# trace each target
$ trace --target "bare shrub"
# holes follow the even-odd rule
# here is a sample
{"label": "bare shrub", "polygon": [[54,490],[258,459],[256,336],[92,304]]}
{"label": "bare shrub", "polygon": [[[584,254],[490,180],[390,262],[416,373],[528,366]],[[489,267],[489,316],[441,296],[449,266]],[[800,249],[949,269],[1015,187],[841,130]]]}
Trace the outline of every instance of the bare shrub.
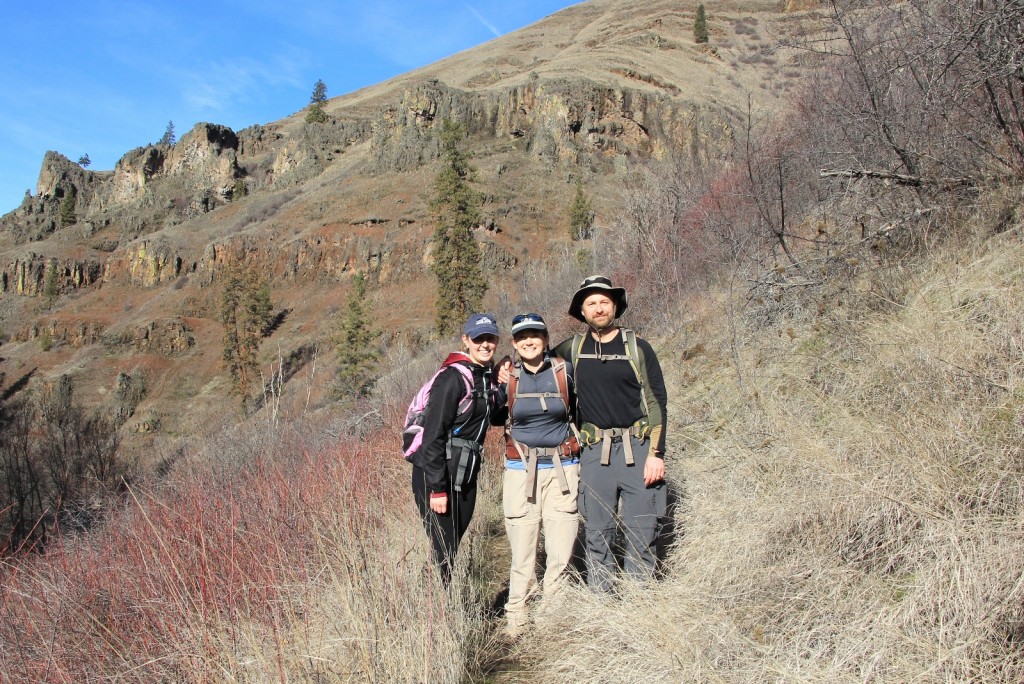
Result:
{"label": "bare shrub", "polygon": [[0,557],[19,550],[41,538],[45,531],[40,523],[49,503],[49,494],[45,485],[45,471],[37,452],[32,446],[31,437],[34,423],[32,406],[23,401],[11,401],[0,405],[0,482],[4,483],[0,495],[0,511],[2,523],[0,530]]}
{"label": "bare shrub", "polygon": [[1024,145],[1021,141],[1021,45],[1024,34],[1024,12],[1017,2],[999,2],[980,5],[953,0],[918,0],[906,4],[831,2],[831,18],[838,42],[829,52],[833,69],[816,81],[823,126],[826,122],[836,155],[835,168],[892,172],[892,179],[926,190],[944,191],[997,175],[1021,176]]}
{"label": "bare shrub", "polygon": [[[390,430],[365,441],[342,440],[323,450],[311,450],[297,431],[287,430],[246,456],[179,466],[158,491],[133,490],[131,507],[88,538],[56,548],[44,557],[4,570],[0,670],[19,681],[68,681],[104,677],[127,681],[265,680],[269,676],[300,680],[427,681],[457,682],[467,676],[468,650],[479,648],[481,598],[471,591],[466,596],[449,596],[430,569],[426,540],[407,485],[407,464],[392,454]],[[473,554],[468,544],[464,574]]]}
{"label": "bare shrub", "polygon": [[3,525],[0,529],[0,557],[23,550],[44,547],[56,529],[71,533],[87,529],[102,517],[109,502],[117,498],[119,487],[131,470],[119,455],[118,420],[100,413],[88,413],[74,400],[72,381],[63,375],[33,400],[12,401],[0,408],[0,475],[5,484],[0,496]]}
{"label": "bare shrub", "polygon": [[757,37],[758,33],[757,28],[758,21],[751,17],[746,17],[739,19],[733,20],[732,25],[733,31],[738,35],[747,35]]}
{"label": "bare shrub", "polygon": [[713,181],[699,165],[690,161],[675,160],[670,162],[632,167],[625,180],[626,196],[623,214],[615,224],[597,234],[594,241],[595,271],[614,274],[617,281],[627,288],[630,298],[629,321],[638,326],[654,322],[665,324],[674,318],[663,302],[676,301],[702,289],[717,275],[728,257],[723,242],[706,226],[706,213],[714,198]]}

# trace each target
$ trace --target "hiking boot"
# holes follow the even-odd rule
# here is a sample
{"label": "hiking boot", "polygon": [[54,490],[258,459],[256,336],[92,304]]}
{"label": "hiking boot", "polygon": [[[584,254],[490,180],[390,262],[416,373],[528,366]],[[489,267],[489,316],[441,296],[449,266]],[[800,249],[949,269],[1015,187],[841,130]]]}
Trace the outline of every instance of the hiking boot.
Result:
{"label": "hiking boot", "polygon": [[522,612],[506,613],[506,625],[502,633],[509,639],[518,639],[529,629],[529,619],[526,611]]}

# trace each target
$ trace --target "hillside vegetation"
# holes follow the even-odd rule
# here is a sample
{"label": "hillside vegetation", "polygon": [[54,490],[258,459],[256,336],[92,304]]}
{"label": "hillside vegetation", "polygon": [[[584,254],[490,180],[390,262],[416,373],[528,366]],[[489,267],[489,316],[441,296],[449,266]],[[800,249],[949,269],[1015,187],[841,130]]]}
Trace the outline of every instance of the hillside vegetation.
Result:
{"label": "hillside vegetation", "polygon": [[444,345],[392,346],[373,396],[347,410],[314,410],[309,399],[321,377],[309,363],[255,414],[238,424],[204,426],[157,458],[168,467],[130,484],[89,533],[62,536],[42,553],[6,562],[0,604],[0,681],[621,682],[1018,682],[1024,680],[1024,315],[1024,13],[1017,2],[912,1],[829,5],[815,16],[829,28],[788,46],[820,64],[793,107],[776,119],[749,114],[729,155],[713,161],[681,151],[628,166],[620,209],[591,241],[551,248],[555,259],[521,264],[512,285],[488,301],[503,321],[521,307],[542,312],[555,323],[556,337],[573,329],[564,309],[582,274],[603,271],[630,290],[627,323],[652,341],[666,372],[670,401],[668,474],[674,497],[665,532],[663,575],[653,584],[622,584],[615,598],[594,596],[580,582],[518,642],[504,641],[495,607],[507,575],[501,524],[499,440],[490,438],[477,513],[450,593],[440,588],[408,489],[408,467],[397,455],[397,435],[408,397],[440,360]]}

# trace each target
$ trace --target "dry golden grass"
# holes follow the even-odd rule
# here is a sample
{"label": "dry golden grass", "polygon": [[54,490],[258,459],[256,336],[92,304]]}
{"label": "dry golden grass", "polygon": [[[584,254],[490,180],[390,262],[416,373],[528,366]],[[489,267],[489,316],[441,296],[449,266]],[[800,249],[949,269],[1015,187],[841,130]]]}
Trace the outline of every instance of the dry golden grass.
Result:
{"label": "dry golden grass", "polygon": [[[460,681],[484,637],[481,585],[468,581],[482,535],[471,536],[453,593],[446,592],[430,567],[425,536],[410,497],[408,467],[392,450],[395,429],[351,427],[346,435],[328,438],[336,425],[314,421],[261,434],[259,422],[226,430],[203,445],[194,443],[176,464],[171,475],[154,489],[132,488],[127,506],[92,534],[53,545],[44,555],[10,560],[0,567],[4,580],[0,600],[0,682],[164,681],[187,682],[345,681],[372,682]],[[483,486],[492,490],[498,480],[492,475]]]}
{"label": "dry golden grass", "polygon": [[[1019,681],[1024,677],[1024,524],[1024,418],[1021,414],[1024,304],[1024,245],[1017,230],[946,248],[904,271],[907,296],[903,305],[823,312],[816,322],[743,329],[740,349],[731,349],[726,298],[721,294],[692,307],[682,334],[659,345],[668,360],[674,440],[670,474],[682,499],[674,517],[678,539],[667,560],[665,580],[650,586],[624,586],[620,599],[606,603],[579,590],[564,613],[544,620],[519,646],[520,670],[510,681],[892,682]],[[678,360],[683,348],[705,350],[687,362]]]}

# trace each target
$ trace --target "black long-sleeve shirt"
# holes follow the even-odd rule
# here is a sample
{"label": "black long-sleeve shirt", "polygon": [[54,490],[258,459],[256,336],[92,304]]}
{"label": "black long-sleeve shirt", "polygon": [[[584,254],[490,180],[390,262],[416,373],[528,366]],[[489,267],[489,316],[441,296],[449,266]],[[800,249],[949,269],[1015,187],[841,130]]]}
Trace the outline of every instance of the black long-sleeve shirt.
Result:
{"label": "black long-sleeve shirt", "polygon": [[[449,366],[435,380],[424,412],[422,446],[413,457],[413,464],[424,471],[427,488],[431,492],[447,492],[452,488],[446,449],[448,440],[455,430],[454,436],[482,444],[484,440],[493,404],[493,381],[491,377],[491,368],[473,364],[467,361],[463,364],[471,369],[474,379],[474,397],[472,410],[463,415],[459,416],[459,405],[466,393],[466,383],[459,371]],[[470,482],[476,477],[476,472],[467,473],[466,481]],[[473,466],[479,469],[479,462]]]}
{"label": "black long-sleeve shirt", "polygon": [[[645,389],[649,406],[646,413],[642,404],[640,383],[628,360],[605,360],[586,358],[573,359],[573,337],[562,342],[554,349],[554,354],[574,361],[578,410],[577,424],[590,423],[601,428],[627,428],[647,414],[652,426],[661,426],[658,442],[652,446],[660,455],[665,453],[667,414],[667,392],[661,367],[656,354],[647,341],[637,337],[637,345],[643,356],[648,385]],[[600,345],[601,354],[626,356],[625,341],[621,332],[611,340]],[[583,339],[582,354],[595,354],[598,349],[597,341],[588,333]]]}

